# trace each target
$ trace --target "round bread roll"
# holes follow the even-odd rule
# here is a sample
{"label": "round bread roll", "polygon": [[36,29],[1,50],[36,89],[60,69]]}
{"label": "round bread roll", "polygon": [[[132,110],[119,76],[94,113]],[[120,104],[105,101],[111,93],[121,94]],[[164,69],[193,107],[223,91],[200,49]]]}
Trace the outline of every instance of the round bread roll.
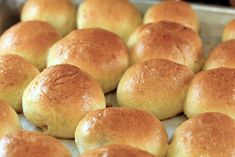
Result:
{"label": "round bread roll", "polygon": [[105,99],[102,90],[98,84],[91,76],[84,72],[74,66],[65,64],[48,67],[32,81],[27,87],[24,93],[23,98],[23,110],[24,114],[29,121],[38,126],[42,129],[44,133],[49,134],[56,137],[65,138],[74,138],[75,129],[79,121],[89,112],[93,110],[105,108]]}
{"label": "round bread roll", "polygon": [[46,60],[49,49],[53,43],[54,43],[61,38],[60,37],[57,32],[52,26],[47,23],[38,21],[30,21],[26,22],[18,23],[10,28],[1,36],[0,41],[0,55],[7,54],[16,54],[23,57],[24,58],[30,62],[36,67],[40,70],[41,70],[46,67]]}
{"label": "round bread roll", "polygon": [[161,58],[170,60],[175,62],[181,64],[185,65],[191,69],[195,72],[199,71],[202,65],[203,60],[202,43],[199,35],[189,28],[185,27],[180,24],[169,22],[163,21],[157,23],[147,24],[143,25],[136,30],[132,35],[129,40],[128,45],[130,49],[130,59],[132,64],[138,63],[148,59],[155,58]]}
{"label": "round bread roll", "polygon": [[225,157],[234,157],[235,147],[235,134],[234,136],[235,128],[235,121],[229,117],[223,114],[219,113],[214,113],[205,113],[188,120],[178,127],[175,132],[171,143],[169,148],[167,157]]}
{"label": "round bread roll", "polygon": [[208,70],[217,68],[222,67],[235,68],[235,61],[234,63],[235,57],[235,39],[233,39],[220,44],[210,53],[208,58],[204,66],[204,70]]}
{"label": "round bread roll", "polygon": [[0,138],[8,134],[10,134],[17,131],[21,130],[21,126],[17,115],[15,111],[10,107],[10,105],[2,101],[0,101]]}
{"label": "round bread roll", "polygon": [[82,153],[88,150],[105,146],[112,144],[120,144],[129,145],[133,147],[141,149],[153,154],[158,157],[165,157],[168,147],[168,141],[167,134],[164,128],[161,123],[157,118],[150,114],[144,111],[135,109],[122,108],[112,107],[114,108],[109,108],[93,111],[86,115],[79,123],[76,130],[75,135],[75,141],[80,153]]}
{"label": "round bread roll", "polygon": [[117,92],[117,96],[118,104],[121,106],[141,109],[152,113],[160,119],[164,119],[172,117],[182,112],[183,110],[183,105],[186,94],[187,89],[191,80],[195,74],[188,68],[183,65],[178,64],[167,60],[157,59],[151,59],[138,64],[134,65],[127,70],[123,76],[118,86]]}
{"label": "round bread roll", "polygon": [[48,66],[65,63],[74,65],[89,73],[94,78],[95,78],[102,88],[105,93],[112,91],[116,88],[121,77],[128,66],[128,49],[119,37],[113,33],[99,28],[92,28],[90,29],[86,29],[76,30],[72,32],[67,36],[53,45],[49,52],[48,58],[47,62]]}
{"label": "round bread roll", "polygon": [[67,34],[76,28],[76,9],[75,5],[70,1],[72,0],[27,0],[25,4],[22,9],[21,16],[21,21],[25,21],[36,20],[44,21],[49,23],[56,28],[57,31],[63,36]]}
{"label": "round bread roll", "polygon": [[79,157],[112,157],[153,157],[155,156],[147,152],[130,146],[117,144],[113,144],[115,145],[110,145],[105,147],[99,148],[92,150],[86,152],[80,156]]}
{"label": "round bread roll", "polygon": [[235,119],[235,101],[234,97],[235,93],[235,69],[229,68],[219,68],[217,69],[210,70],[206,71],[203,71],[197,74],[193,79],[188,90],[184,106],[184,112],[189,118],[205,112],[220,112],[228,115]]}
{"label": "round bread roll", "polygon": [[235,19],[231,21],[225,26],[223,33],[222,40],[225,41],[233,39],[235,39]]}
{"label": "round bread roll", "polygon": [[15,133],[6,136],[0,139],[0,156],[3,157],[71,157],[71,156],[66,148],[57,140],[49,136],[45,135],[41,133],[22,131]]}
{"label": "round bread roll", "polygon": [[25,89],[27,85],[31,82],[33,78],[37,76],[39,73],[38,69],[21,57],[16,55],[8,54],[9,55],[4,55],[0,56],[0,100],[7,102],[10,105],[18,112],[22,112],[22,96]]}
{"label": "round bread roll", "polygon": [[196,32],[199,32],[199,21],[197,16],[195,12],[192,8],[190,4],[186,2],[173,0],[166,0],[168,1],[163,1],[149,8],[145,14],[144,19],[144,23],[155,23],[161,21],[167,21],[179,23],[185,26],[190,28]]}
{"label": "round bread roll", "polygon": [[125,42],[127,42],[129,37],[134,30],[142,23],[142,18],[140,13],[134,5],[132,4],[127,0],[105,0],[107,1],[99,0],[86,0],[81,3],[81,4],[78,10],[77,17],[77,26],[79,29],[84,28],[99,27],[113,32],[120,36]]}

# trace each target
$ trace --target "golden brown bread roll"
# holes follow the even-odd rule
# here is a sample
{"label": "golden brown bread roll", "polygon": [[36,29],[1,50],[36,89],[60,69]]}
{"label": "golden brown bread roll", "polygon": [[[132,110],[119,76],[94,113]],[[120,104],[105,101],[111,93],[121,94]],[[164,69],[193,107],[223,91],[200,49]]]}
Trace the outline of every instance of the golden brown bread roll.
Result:
{"label": "golden brown bread roll", "polygon": [[60,39],[60,37],[56,30],[50,25],[49,24],[45,22],[35,21],[30,21],[26,22],[22,22],[15,25],[10,28],[1,36],[0,41],[0,55],[7,54],[16,54],[23,57],[24,58],[30,62],[40,70],[41,70],[46,67],[46,62],[47,54],[51,45],[55,42]]}
{"label": "golden brown bread roll", "polygon": [[[17,131],[21,130],[21,126],[19,120],[19,119],[16,113],[10,106],[10,105],[2,101],[0,101],[0,138],[8,134],[10,134]],[[1,148],[0,150],[1,152]]]}
{"label": "golden brown bread roll", "polygon": [[113,157],[153,157],[155,156],[147,152],[130,146],[117,144],[112,144],[114,145],[111,145],[99,148],[94,149],[86,152],[80,156],[79,157]]}
{"label": "golden brown bread roll", "polygon": [[129,145],[133,147],[141,149],[153,154],[158,157],[165,157],[168,147],[168,143],[167,134],[164,128],[161,123],[157,118],[150,114],[144,111],[136,109],[131,109],[118,107],[114,108],[109,108],[93,111],[86,115],[79,123],[76,130],[75,135],[75,141],[80,153],[82,153],[88,150],[105,146],[112,144],[122,144]]}
{"label": "golden brown bread roll", "polygon": [[228,23],[224,28],[223,33],[222,40],[225,41],[233,39],[235,39],[235,19],[234,19]]}
{"label": "golden brown bread roll", "polygon": [[0,100],[2,100],[8,103],[18,112],[22,112],[22,99],[23,93],[27,85],[31,82],[33,78],[37,76],[39,73],[38,69],[21,57],[16,55],[8,54],[9,55],[4,55],[0,56]]}
{"label": "golden brown bread roll", "polygon": [[113,32],[120,36],[125,42],[127,42],[129,37],[134,30],[142,23],[142,20],[140,12],[136,9],[134,5],[132,4],[127,0],[105,0],[107,1],[99,0],[86,0],[81,3],[81,4],[78,10],[77,17],[77,26],[79,29],[84,28],[99,27]]}
{"label": "golden brown bread roll", "polygon": [[151,59],[138,64],[134,65],[127,70],[123,76],[118,86],[117,92],[117,96],[118,104],[121,106],[141,109],[152,113],[160,119],[164,119],[172,117],[182,112],[183,110],[183,105],[186,94],[187,89],[191,80],[195,74],[188,68],[183,65],[178,64],[167,60],[159,59]]}
{"label": "golden brown bread roll", "polygon": [[74,65],[78,67],[87,72],[96,79],[101,86],[105,93],[115,90],[121,77],[128,66],[128,52],[127,48],[120,38],[115,34],[105,30],[98,28],[92,28],[90,29],[86,29],[76,30],[72,32],[67,36],[63,39],[54,44],[50,50],[47,62],[48,66],[52,65],[65,63]]}
{"label": "golden brown bread roll", "polygon": [[54,136],[62,138],[74,138],[75,129],[79,121],[89,112],[93,110],[105,108],[105,99],[102,90],[98,84],[91,76],[74,66],[65,64],[48,67],[32,81],[27,87],[24,93],[23,98],[23,111],[26,118],[31,122],[42,129],[44,133]]}
{"label": "golden brown bread roll", "polygon": [[204,70],[208,70],[217,68],[222,67],[235,68],[235,61],[234,63],[235,57],[235,39],[233,39],[220,44],[210,53],[208,58],[205,63],[204,68]]}
{"label": "golden brown bread roll", "polygon": [[203,60],[202,43],[199,35],[189,28],[183,26],[179,24],[170,22],[163,21],[157,23],[147,24],[143,25],[136,30],[132,35],[129,40],[128,45],[130,49],[130,59],[132,64],[144,61],[145,60],[155,58],[161,58],[170,60],[175,62],[181,64],[185,65],[190,68],[195,72],[199,71],[202,65]]}
{"label": "golden brown bread roll", "polygon": [[22,131],[15,133],[6,136],[0,139],[0,156],[3,157],[71,157],[71,156],[66,148],[57,140],[49,136],[45,135],[41,133]]}
{"label": "golden brown bread roll", "polygon": [[210,70],[206,71],[203,71],[197,74],[193,79],[188,90],[184,106],[184,112],[189,118],[205,112],[220,112],[228,115],[235,119],[235,101],[234,97],[235,93],[235,69],[229,68],[219,68],[217,69]]}
{"label": "golden brown bread roll", "polygon": [[166,0],[168,1],[163,1],[149,8],[145,14],[144,19],[144,23],[155,23],[161,21],[169,21],[179,23],[185,26],[190,28],[196,32],[199,32],[199,21],[197,16],[195,12],[192,8],[190,4],[186,2],[173,0]]}
{"label": "golden brown bread roll", "polygon": [[167,157],[224,157],[233,157],[235,150],[235,134],[234,136],[235,128],[235,121],[229,117],[223,114],[219,113],[205,113],[188,120],[177,128],[174,134],[173,139],[171,143],[169,148]]}
{"label": "golden brown bread roll", "polygon": [[25,21],[36,20],[44,21],[49,23],[56,28],[57,31],[63,36],[67,34],[73,30],[76,26],[76,9],[75,5],[70,1],[72,0],[27,0],[25,4],[22,9],[21,16],[21,21]]}

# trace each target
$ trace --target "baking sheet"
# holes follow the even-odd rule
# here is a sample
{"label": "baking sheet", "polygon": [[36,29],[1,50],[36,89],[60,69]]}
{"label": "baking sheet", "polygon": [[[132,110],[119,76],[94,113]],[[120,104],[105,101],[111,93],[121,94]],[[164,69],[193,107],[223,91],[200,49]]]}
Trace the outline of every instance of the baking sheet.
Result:
{"label": "baking sheet", "polygon": [[[200,34],[204,44],[204,53],[206,57],[211,50],[211,49],[215,47],[221,40],[221,35],[225,24],[227,24],[231,19],[235,18],[235,10],[227,8],[206,6],[200,5],[193,5],[193,7],[196,11],[199,17],[201,29]],[[14,22],[17,18],[15,14],[19,9],[14,10],[14,7],[2,7],[5,5],[0,5],[0,34],[6,27],[6,19],[8,25]],[[166,129],[168,133],[170,139],[174,131],[177,127],[179,125],[187,119],[183,114],[167,120],[162,121],[162,122]],[[152,5],[159,2],[156,1],[146,0],[131,0],[139,9],[143,13]],[[77,157],[79,153],[73,140],[60,140],[70,151],[73,157]],[[22,114],[19,115],[22,126],[25,130],[34,131],[39,131],[41,130],[28,122]],[[114,92],[106,95],[106,100],[108,104],[113,104],[113,106],[117,106],[116,98]],[[19,3],[15,6],[20,6],[24,0],[13,0]],[[82,1],[80,0],[73,1],[78,4]],[[13,9],[13,13],[9,12],[9,8]]]}

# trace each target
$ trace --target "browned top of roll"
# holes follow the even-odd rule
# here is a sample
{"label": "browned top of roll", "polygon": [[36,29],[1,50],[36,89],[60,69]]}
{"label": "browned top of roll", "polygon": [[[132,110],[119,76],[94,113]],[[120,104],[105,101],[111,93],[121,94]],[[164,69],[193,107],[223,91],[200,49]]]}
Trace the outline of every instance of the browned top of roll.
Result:
{"label": "browned top of roll", "polygon": [[235,39],[235,19],[231,20],[227,25],[225,25],[223,32],[222,40],[225,41],[232,39]]}

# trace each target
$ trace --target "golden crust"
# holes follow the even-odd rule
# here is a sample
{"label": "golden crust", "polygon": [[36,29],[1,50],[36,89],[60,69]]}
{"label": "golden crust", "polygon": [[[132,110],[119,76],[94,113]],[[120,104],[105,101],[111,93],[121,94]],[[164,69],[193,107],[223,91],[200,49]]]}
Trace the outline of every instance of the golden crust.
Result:
{"label": "golden crust", "polygon": [[142,150],[138,149],[135,148],[130,146],[117,144],[113,144],[115,145],[110,145],[108,146],[95,149],[91,150],[87,152],[78,157],[111,157],[153,157],[155,156],[151,154]]}
{"label": "golden crust", "polygon": [[29,21],[27,22],[22,22],[15,25],[10,28],[1,36],[0,41],[0,53],[1,55],[6,54],[16,54],[23,57],[24,58],[30,62],[36,67],[40,70],[41,70],[46,67],[46,62],[47,54],[51,45],[55,42],[60,39],[60,37],[57,32],[52,26],[47,23],[38,21]]}
{"label": "golden crust", "polygon": [[161,21],[167,21],[179,23],[185,26],[190,28],[196,32],[199,32],[199,23],[198,18],[195,12],[192,8],[190,4],[186,2],[180,1],[171,0],[167,0],[159,3],[153,6],[149,9],[147,11],[144,18],[144,23],[155,23]]}
{"label": "golden crust", "polygon": [[90,29],[86,29],[76,30],[72,32],[67,36],[63,39],[54,44],[50,50],[47,62],[48,66],[58,64],[65,63],[74,65],[78,67],[87,72],[96,79],[101,86],[105,93],[115,90],[121,77],[128,66],[128,52],[127,48],[120,38],[115,34],[105,30],[98,28],[92,28]]}
{"label": "golden crust", "polygon": [[77,127],[75,134],[75,141],[78,147],[79,152],[83,153],[85,151],[95,148],[112,144],[124,144],[141,149],[160,157],[164,157],[166,153],[168,147],[167,138],[167,134],[164,128],[158,119],[144,111],[135,109],[122,108],[109,108],[100,110],[92,111],[80,121]]}
{"label": "golden crust", "polygon": [[71,157],[71,156],[66,148],[58,141],[50,136],[44,135],[41,133],[23,131],[19,131],[21,132],[14,133],[4,137],[0,139],[0,153],[1,157],[43,157]]}
{"label": "golden crust", "polygon": [[84,28],[99,27],[113,32],[119,35],[123,40],[127,42],[129,37],[134,30],[142,23],[142,20],[140,12],[135,8],[135,6],[126,0],[109,0],[104,2],[103,0],[85,0],[80,6],[78,10],[77,19],[77,24],[78,28]]}
{"label": "golden crust", "polygon": [[204,70],[208,70],[217,68],[222,67],[235,68],[235,61],[234,63],[235,57],[235,39],[233,39],[220,44],[210,53],[208,58],[204,66]]}
{"label": "golden crust", "polygon": [[232,40],[230,39],[235,39],[235,19],[231,21],[224,27],[224,29],[222,39],[223,41]]}
{"label": "golden crust", "polygon": [[184,112],[187,116],[188,117],[192,117],[205,112],[220,112],[228,115],[235,119],[235,102],[234,98],[235,92],[235,69],[229,68],[219,68],[217,69],[210,70],[206,71],[203,71],[197,74],[193,79],[191,83],[187,94],[186,99],[184,106]]}
{"label": "golden crust", "polygon": [[152,113],[160,119],[164,119],[172,117],[182,112],[183,110],[183,104],[186,93],[188,86],[194,75],[194,73],[188,68],[184,66],[167,60],[157,59],[151,59],[138,64],[134,65],[126,71],[121,80],[118,86],[117,93],[117,98],[119,106],[128,107],[139,108]]}
{"label": "golden crust", "polygon": [[37,20],[44,21],[49,23],[56,28],[57,31],[63,36],[67,34],[74,29],[75,29],[76,25],[76,8],[74,4],[69,0],[28,0],[25,4],[22,9],[21,16],[21,20],[24,21]]}
{"label": "golden crust", "polygon": [[235,134],[234,136],[235,128],[235,121],[229,117],[223,114],[219,113],[205,113],[188,120],[178,127],[173,137],[173,141],[170,145],[168,153],[168,157],[196,157],[200,156],[215,157],[230,157],[234,156],[235,150]]}
{"label": "golden crust", "polygon": [[191,30],[191,29],[179,24],[170,22],[163,21],[161,22],[149,24],[146,24],[138,28],[132,35],[129,40],[128,44],[131,51],[130,54],[130,59],[132,64],[136,63],[141,62],[148,59],[157,58],[167,59],[175,62],[181,64],[185,65],[190,68],[195,72],[199,71],[202,65],[203,60],[202,43],[200,38],[198,34]]}
{"label": "golden crust", "polygon": [[22,97],[24,90],[30,81],[39,74],[39,73],[38,69],[28,62],[23,58],[19,56],[11,54],[7,54],[9,55],[4,55],[0,56],[0,100],[2,100],[8,103],[18,112],[22,112]]}
{"label": "golden crust", "polygon": [[74,66],[65,64],[48,67],[30,83],[26,89],[23,96],[23,110],[26,117],[29,120],[34,124],[42,128],[44,132],[53,136],[64,138],[74,138],[74,133],[77,125],[80,120],[89,112],[93,110],[98,109],[105,108],[105,99],[102,90],[98,84],[91,76],[84,72]]}

